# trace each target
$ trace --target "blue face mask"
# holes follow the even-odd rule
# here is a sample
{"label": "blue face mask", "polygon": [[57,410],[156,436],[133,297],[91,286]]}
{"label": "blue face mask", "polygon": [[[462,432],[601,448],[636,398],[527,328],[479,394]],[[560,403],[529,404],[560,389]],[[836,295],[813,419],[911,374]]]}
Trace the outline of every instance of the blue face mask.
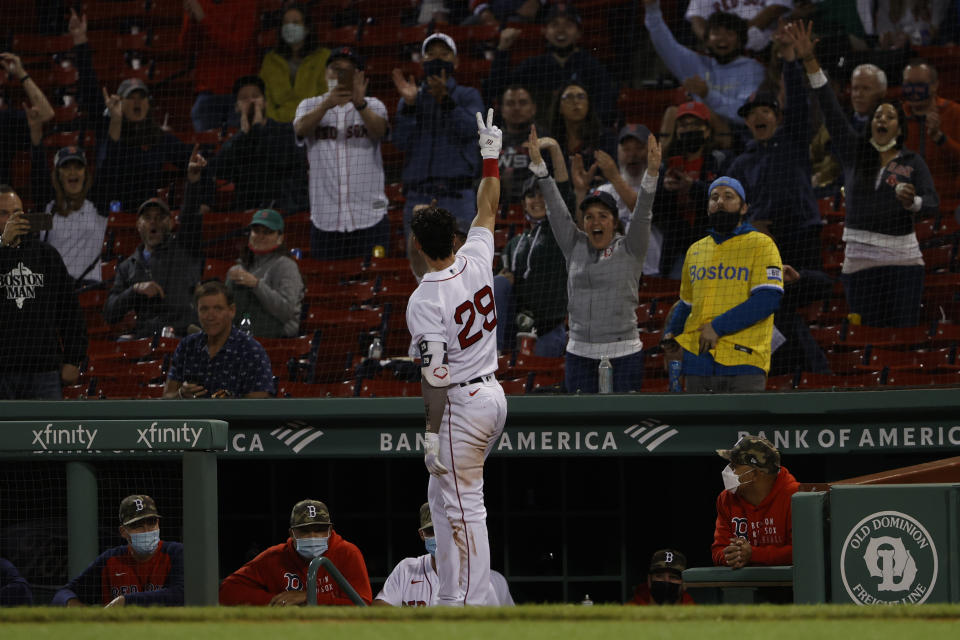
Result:
{"label": "blue face mask", "polygon": [[424,539],[425,548],[429,552],[431,556],[435,557],[437,549],[437,542],[435,537],[429,537]]}
{"label": "blue face mask", "polygon": [[295,544],[297,552],[306,559],[312,559],[324,555],[328,548],[329,537],[312,537],[308,538],[299,538],[295,539]]}
{"label": "blue face mask", "polygon": [[439,59],[433,59],[423,63],[423,69],[426,76],[441,76],[445,69],[447,78],[452,77],[454,70],[454,63]]}
{"label": "blue face mask", "polygon": [[148,555],[153,553],[159,545],[159,528],[150,531],[139,533],[130,533],[130,545],[136,554],[143,555]]}

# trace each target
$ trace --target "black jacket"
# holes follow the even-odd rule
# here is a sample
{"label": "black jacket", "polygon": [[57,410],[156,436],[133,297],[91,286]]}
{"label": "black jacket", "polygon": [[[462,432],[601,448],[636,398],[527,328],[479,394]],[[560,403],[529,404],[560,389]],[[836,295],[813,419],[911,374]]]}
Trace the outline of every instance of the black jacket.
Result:
{"label": "black jacket", "polygon": [[79,366],[85,357],[88,341],[85,322],[74,291],[74,281],[69,275],[59,254],[53,247],[27,235],[18,247],[0,247],[0,330],[0,372],[37,373],[59,370],[63,363]]}

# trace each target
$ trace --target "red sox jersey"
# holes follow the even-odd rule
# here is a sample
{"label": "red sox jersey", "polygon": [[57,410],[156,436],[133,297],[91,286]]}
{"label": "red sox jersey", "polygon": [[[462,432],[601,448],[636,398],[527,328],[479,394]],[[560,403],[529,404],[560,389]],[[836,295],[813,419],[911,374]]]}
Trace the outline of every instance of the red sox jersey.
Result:
{"label": "red sox jersey", "polygon": [[123,595],[127,605],[151,605],[182,606],[184,602],[184,584],[183,547],[181,543],[161,540],[153,554],[146,560],[141,561],[133,554],[128,545],[115,547],[103,553],[78,576],[55,594],[52,605],[66,605],[69,600],[76,598],[88,605],[106,605],[118,596]]}
{"label": "red sox jersey", "polygon": [[[399,563],[390,574],[376,598],[394,606],[414,607],[437,606],[439,577],[431,565],[431,555],[428,553],[416,558],[406,558]],[[513,606],[514,604],[506,579],[499,572],[491,571],[491,582],[496,598],[498,606]]]}
{"label": "red sox jersey", "polygon": [[730,538],[741,537],[746,538],[752,547],[749,565],[793,565],[792,544],[791,498],[800,485],[785,467],[781,467],[777,478],[769,495],[757,507],[725,489],[717,498],[717,516],[712,553],[714,563],[719,566],[725,566],[723,551],[730,543]]}
{"label": "red sox jersey", "polygon": [[[304,591],[309,564],[296,550],[292,538],[288,538],[287,542],[270,547],[225,579],[221,585],[219,593],[220,605],[266,605],[276,595],[284,591]],[[329,546],[325,556],[330,559],[367,605],[371,603],[372,593],[363,556],[357,547],[332,531],[330,535]],[[352,601],[339,587],[326,570],[320,568],[317,577],[317,605],[353,605]]]}
{"label": "red sox jersey", "polygon": [[[487,228],[475,226],[470,229],[466,242],[457,253],[453,264],[441,271],[427,273],[409,300],[406,312],[406,322],[414,342],[419,345],[422,341],[447,343],[448,369],[434,372],[441,379],[448,371],[450,384],[456,384],[495,372],[498,367],[495,331],[497,320],[494,302],[492,266],[494,253],[493,235]],[[445,367],[444,363],[432,363],[436,367]]]}

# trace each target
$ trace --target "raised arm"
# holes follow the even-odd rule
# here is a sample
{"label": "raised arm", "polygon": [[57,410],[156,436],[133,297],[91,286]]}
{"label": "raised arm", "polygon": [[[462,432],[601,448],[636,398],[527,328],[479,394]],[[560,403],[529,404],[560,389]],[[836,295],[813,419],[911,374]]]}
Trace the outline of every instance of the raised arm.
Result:
{"label": "raised arm", "polygon": [[[569,256],[576,242],[578,230],[572,218],[566,202],[560,193],[556,183],[549,176],[546,165],[541,154],[541,144],[536,132],[535,126],[531,125],[531,130],[527,145],[530,156],[529,170],[539,178],[538,183],[545,200],[550,227],[558,245],[565,257]],[[551,149],[553,154],[552,145],[548,145]],[[554,158],[562,161],[562,158]]]}
{"label": "raised arm", "polygon": [[642,264],[645,259],[649,240],[652,216],[652,207],[655,196],[661,162],[662,152],[659,142],[653,134],[648,137],[647,147],[648,157],[648,166],[641,183],[641,187],[637,196],[630,225],[625,239],[628,248],[636,260]]}
{"label": "raised arm", "polygon": [[487,113],[487,120],[485,124],[481,112],[475,113],[479,136],[480,153],[483,159],[483,176],[477,192],[477,214],[471,225],[485,227],[492,233],[495,227],[495,220],[500,198],[499,157],[502,144],[502,131],[492,123],[494,110],[490,108]]}

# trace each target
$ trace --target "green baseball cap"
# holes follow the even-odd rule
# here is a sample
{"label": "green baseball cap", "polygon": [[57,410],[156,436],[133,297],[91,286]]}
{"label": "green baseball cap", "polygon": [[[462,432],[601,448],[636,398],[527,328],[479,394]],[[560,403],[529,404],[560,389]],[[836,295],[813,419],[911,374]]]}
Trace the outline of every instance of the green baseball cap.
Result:
{"label": "green baseball cap", "polygon": [[313,525],[332,525],[328,508],[323,502],[311,499],[307,499],[301,501],[294,505],[290,518],[290,528],[294,528]]}
{"label": "green baseball cap", "polygon": [[282,215],[274,209],[262,209],[255,212],[250,222],[250,226],[257,225],[261,225],[275,231],[283,232],[284,228],[284,221]]}
{"label": "green baseball cap", "polygon": [[420,509],[420,530],[433,527],[431,511],[430,510],[429,503],[424,503]]}
{"label": "green baseball cap", "polygon": [[687,561],[685,555],[678,551],[671,549],[663,549],[654,553],[651,559],[649,569],[649,573],[661,571],[670,571],[680,575],[687,567]]}
{"label": "green baseball cap", "polygon": [[150,496],[141,494],[135,494],[125,497],[121,502],[119,512],[119,517],[120,521],[123,526],[128,526],[144,519],[152,517],[160,518],[154,501]]}
{"label": "green baseball cap", "polygon": [[780,453],[768,439],[757,436],[747,435],[739,439],[732,449],[718,449],[716,454],[732,463],[747,465],[763,469],[772,474],[778,474],[780,467]]}

